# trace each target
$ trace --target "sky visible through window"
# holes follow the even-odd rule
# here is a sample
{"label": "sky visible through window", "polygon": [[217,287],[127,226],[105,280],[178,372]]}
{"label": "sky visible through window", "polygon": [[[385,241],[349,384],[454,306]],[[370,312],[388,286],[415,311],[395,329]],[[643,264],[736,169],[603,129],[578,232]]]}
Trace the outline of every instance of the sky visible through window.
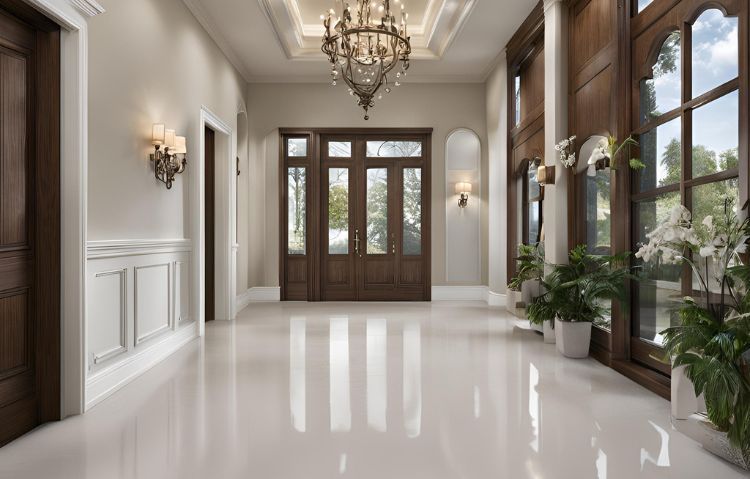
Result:
{"label": "sky visible through window", "polygon": [[[738,73],[738,24],[736,18],[726,17],[718,10],[710,9],[703,13],[693,25],[693,44],[692,48],[693,64],[693,97],[699,96],[737,77]],[[739,112],[738,95],[735,91],[694,111],[693,140],[694,147],[703,146],[715,154],[718,162],[721,155],[738,147],[738,130]],[[653,81],[658,105],[666,105],[675,106],[681,103],[681,90],[679,64],[677,71],[655,76]],[[681,122],[678,120],[669,122],[659,127],[656,140],[657,156],[661,161],[671,142],[680,139]],[[662,179],[667,175],[664,165],[659,160],[657,178]],[[723,169],[717,164],[717,170]],[[639,5],[648,2],[640,1]]]}

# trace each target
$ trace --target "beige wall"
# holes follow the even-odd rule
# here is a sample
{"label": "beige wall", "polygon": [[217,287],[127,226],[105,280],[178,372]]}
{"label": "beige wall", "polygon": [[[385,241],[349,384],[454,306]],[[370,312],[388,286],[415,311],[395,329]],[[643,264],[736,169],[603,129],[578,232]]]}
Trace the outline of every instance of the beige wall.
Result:
{"label": "beige wall", "polygon": [[[278,214],[278,127],[434,127],[432,151],[432,285],[446,285],[445,259],[446,255],[446,207],[453,207],[453,197],[446,198],[445,141],[450,132],[460,127],[469,128],[478,134],[482,143],[482,197],[473,200],[482,202],[482,246],[481,250],[482,280],[480,284],[487,284],[487,194],[487,150],[485,84],[410,84],[408,82],[378,103],[367,122],[363,120],[363,114],[341,85],[335,88],[326,84],[251,84],[248,88],[248,110],[250,114],[250,199],[247,213],[250,218],[248,269],[249,286],[275,286],[279,283],[278,260],[279,219]],[[467,252],[467,254],[477,254],[473,244]],[[322,69],[321,76],[325,76],[326,71]]]}
{"label": "beige wall", "polygon": [[[120,239],[165,239],[190,237],[189,178],[192,172],[190,159],[199,155],[199,117],[201,106],[205,105],[235,130],[238,112],[244,102],[245,83],[180,0],[100,0],[107,12],[90,20],[89,72],[88,240]],[[188,168],[170,191],[155,179],[148,155],[152,150],[150,143],[151,124],[161,121],[188,138]]]}

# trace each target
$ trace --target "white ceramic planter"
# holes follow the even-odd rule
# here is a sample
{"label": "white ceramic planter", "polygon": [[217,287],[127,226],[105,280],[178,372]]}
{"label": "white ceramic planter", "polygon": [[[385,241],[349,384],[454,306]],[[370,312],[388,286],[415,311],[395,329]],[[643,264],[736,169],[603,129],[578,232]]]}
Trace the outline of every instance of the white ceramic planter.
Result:
{"label": "white ceramic planter", "polygon": [[545,321],[543,324],[542,330],[544,337],[544,343],[549,344],[556,344],[556,336],[555,329],[552,328],[552,321]]}
{"label": "white ceramic planter", "polygon": [[565,322],[555,319],[555,332],[557,348],[560,353],[567,357],[578,359],[588,357],[590,345],[592,323],[588,322]]}
{"label": "white ceramic planter", "polygon": [[682,433],[701,444],[704,449],[746,470],[750,470],[750,451],[743,452],[736,447],[732,446],[726,434],[717,430],[713,424],[703,414],[693,414],[689,418],[682,420],[672,418],[672,423],[675,428]]}
{"label": "white ceramic planter", "polygon": [[750,470],[750,451],[743,452],[731,445],[726,434],[717,430],[704,414],[706,407],[703,395],[696,397],[693,384],[685,373],[686,366],[680,366],[672,369],[671,388],[671,406],[672,424],[677,430],[701,444],[704,449],[746,470]]}
{"label": "white ceramic planter", "polygon": [[525,308],[517,308],[518,304],[522,302],[522,296],[521,292],[515,291],[508,289],[506,295],[506,307],[507,311],[517,317],[522,318],[526,318]]}
{"label": "white ceramic planter", "polygon": [[672,369],[671,382],[671,414],[674,419],[681,420],[687,420],[692,414],[705,412],[705,403],[702,394],[700,398],[695,395],[694,385],[686,375],[686,366],[679,366]]}

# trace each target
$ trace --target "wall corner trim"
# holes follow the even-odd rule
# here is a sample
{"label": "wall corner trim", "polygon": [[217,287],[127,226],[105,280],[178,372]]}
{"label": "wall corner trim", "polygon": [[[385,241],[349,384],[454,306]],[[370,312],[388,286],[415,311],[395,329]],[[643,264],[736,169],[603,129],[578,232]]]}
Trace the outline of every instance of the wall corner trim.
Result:
{"label": "wall corner trim", "polygon": [[107,10],[95,0],[69,0],[70,3],[80,11],[89,17],[93,17],[103,13]]}
{"label": "wall corner trim", "polygon": [[491,291],[487,286],[455,286],[432,286],[432,302],[453,301],[478,301],[487,303],[488,306],[495,307],[505,307],[507,295]]}
{"label": "wall corner trim", "polygon": [[236,307],[235,311],[239,312],[248,306],[251,302],[276,302],[280,301],[280,287],[254,287],[247,289],[244,293],[237,295],[235,301]]}

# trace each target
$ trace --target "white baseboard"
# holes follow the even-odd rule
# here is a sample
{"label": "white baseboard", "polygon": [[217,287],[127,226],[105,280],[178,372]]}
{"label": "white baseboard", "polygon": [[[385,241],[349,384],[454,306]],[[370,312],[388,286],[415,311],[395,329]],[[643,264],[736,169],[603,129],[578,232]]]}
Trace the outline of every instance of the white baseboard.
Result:
{"label": "white baseboard", "polygon": [[499,306],[504,307],[506,300],[505,294],[502,294],[490,291],[487,286],[432,286],[432,301],[438,302],[443,301],[481,301],[486,303],[490,306]]}
{"label": "white baseboard", "polygon": [[164,340],[147,347],[142,351],[129,357],[122,361],[89,377],[86,381],[85,402],[85,410],[88,410],[148,370],[155,366],[180,349],[198,336],[197,323],[193,323],[180,329],[174,334],[166,336]]}
{"label": "white baseboard", "polygon": [[280,301],[280,287],[252,287],[236,297],[236,311],[240,311],[246,307],[252,302],[269,302]]}

